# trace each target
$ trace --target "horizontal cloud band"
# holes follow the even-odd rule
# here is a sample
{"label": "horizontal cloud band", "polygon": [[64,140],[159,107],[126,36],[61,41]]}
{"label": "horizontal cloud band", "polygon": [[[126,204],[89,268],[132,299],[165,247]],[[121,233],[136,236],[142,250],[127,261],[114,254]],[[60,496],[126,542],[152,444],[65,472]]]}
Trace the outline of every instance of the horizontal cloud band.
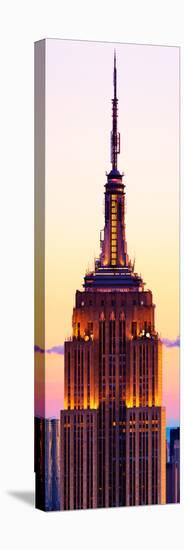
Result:
{"label": "horizontal cloud band", "polygon": [[180,339],[178,336],[175,340],[171,340],[166,338],[161,339],[161,340],[163,344],[164,345],[168,348],[176,347],[180,347]]}
{"label": "horizontal cloud band", "polygon": [[[50,348],[44,350],[44,349],[39,346],[35,345],[34,350],[36,352],[41,353],[54,354],[63,355],[64,353],[64,345],[57,345]],[[171,340],[166,338],[161,339],[162,342],[164,346],[168,347],[166,348],[180,347],[180,339],[178,336],[175,340]]]}
{"label": "horizontal cloud band", "polygon": [[53,347],[46,349],[45,350],[39,346],[35,345],[34,347],[34,351],[40,353],[56,354],[63,355],[64,353],[64,345],[53,346]]}

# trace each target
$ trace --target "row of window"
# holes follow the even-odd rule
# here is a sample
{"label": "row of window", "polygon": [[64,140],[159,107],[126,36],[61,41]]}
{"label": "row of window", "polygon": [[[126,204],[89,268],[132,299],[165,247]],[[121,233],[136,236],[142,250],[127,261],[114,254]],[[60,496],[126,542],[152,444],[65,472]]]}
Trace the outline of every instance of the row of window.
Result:
{"label": "row of window", "polygon": [[116,265],[117,261],[117,198],[116,196],[112,196],[111,203],[111,263],[112,265]]}
{"label": "row of window", "polygon": [[[95,305],[94,304],[93,300],[90,299],[90,300],[85,303],[83,300],[80,304],[82,308],[84,305],[91,306]],[[132,305],[144,305],[144,303],[142,299],[140,303],[138,300],[133,299],[132,301]],[[102,299],[100,302],[100,305],[103,306],[105,305],[105,300]],[[113,307],[116,303],[114,299],[111,300],[111,304]],[[125,306],[125,301],[123,300],[122,299],[121,306]],[[116,239],[114,243],[113,241],[113,246],[115,246]]]}

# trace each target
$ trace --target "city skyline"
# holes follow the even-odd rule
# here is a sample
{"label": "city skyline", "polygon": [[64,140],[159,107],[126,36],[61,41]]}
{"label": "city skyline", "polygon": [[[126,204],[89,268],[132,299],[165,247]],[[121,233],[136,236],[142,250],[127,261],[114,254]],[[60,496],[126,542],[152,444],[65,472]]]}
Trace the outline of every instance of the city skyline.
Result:
{"label": "city skyline", "polygon": [[[173,79],[175,83],[175,87],[169,86],[170,94],[167,107],[170,106],[169,100],[173,96],[175,99],[172,124],[174,129],[173,134],[173,140],[175,147],[173,152],[175,161],[172,166],[170,156],[168,159],[169,166],[166,171],[167,175],[167,195],[164,200],[162,195],[164,190],[162,186],[161,190],[156,184],[155,193],[151,193],[152,206],[148,209],[147,213],[145,209],[141,213],[140,228],[138,224],[139,242],[137,239],[135,228],[137,216],[135,209],[134,203],[138,201],[139,185],[142,176],[141,167],[146,167],[144,178],[148,173],[148,183],[147,188],[141,188],[142,197],[148,200],[148,192],[150,195],[151,185],[149,181],[153,183],[154,179],[151,173],[150,177],[149,169],[151,160],[147,155],[145,162],[141,161],[138,157],[138,151],[135,155],[135,143],[140,133],[140,126],[137,125],[139,119],[136,116],[136,109],[141,96],[141,86],[138,86],[137,99],[137,105],[133,100],[133,89],[128,97],[128,88],[126,91],[127,75],[129,76],[130,82],[133,77],[132,72],[127,72],[127,59],[132,62],[133,58],[132,53],[130,55],[130,49],[135,56],[135,50],[137,51],[143,48],[147,48],[147,54],[137,55],[138,59],[138,66],[143,72],[143,67],[148,61],[147,56],[151,55],[154,62],[153,69],[153,73],[161,75],[162,62],[156,69],[156,59],[153,47],[125,45],[116,45],[116,50],[118,50],[118,67],[120,78],[120,82],[118,86],[119,99],[121,100],[121,106],[119,115],[122,139],[128,135],[129,141],[121,154],[121,159],[120,163],[122,168],[126,174],[126,190],[128,209],[126,216],[127,231],[128,251],[132,261],[136,255],[136,271],[140,272],[139,265],[144,278],[144,269],[147,276],[148,283],[147,288],[152,288],[154,300],[156,304],[156,312],[157,324],[161,337],[172,341],[176,340],[179,333],[179,326],[177,292],[179,273],[177,280],[178,263],[177,248],[173,241],[177,242],[176,236],[178,229],[178,212],[177,208],[178,202],[176,187],[172,187],[170,174],[174,174],[174,167],[177,173],[178,144],[177,139],[177,88],[175,76]],[[73,286],[74,286],[73,280],[81,281],[85,266],[86,258],[91,259],[99,254],[93,254],[92,248],[93,244],[97,250],[98,235],[102,226],[102,214],[101,201],[104,177],[105,173],[104,168],[108,167],[109,161],[106,162],[109,150],[108,143],[108,135],[107,126],[109,129],[110,114],[109,91],[111,88],[111,82],[108,75],[108,81],[105,70],[103,76],[105,82],[104,86],[109,86],[103,98],[103,111],[102,109],[104,123],[101,129],[98,128],[98,121],[94,126],[92,134],[96,133],[98,145],[98,148],[101,143],[101,150],[97,150],[95,145],[94,164],[99,166],[98,173],[97,168],[93,170],[94,178],[94,184],[93,199],[91,203],[91,212],[89,212],[89,223],[88,225],[86,215],[83,211],[81,202],[82,221],[81,224],[85,229],[85,237],[82,242],[82,235],[80,227],[78,228],[74,221],[74,226],[76,230],[77,244],[76,250],[72,246],[72,232],[68,231],[68,224],[62,203],[58,203],[58,207],[54,206],[56,213],[56,220],[53,227],[53,219],[52,226],[49,211],[47,216],[48,220],[46,228],[46,241],[48,245],[46,261],[46,282],[48,291],[46,298],[47,323],[46,330],[46,349],[50,351],[46,355],[46,406],[45,408],[46,416],[59,416],[59,411],[62,407],[63,383],[63,361],[63,354],[51,352],[55,346],[62,346],[67,332],[70,335],[70,325],[69,318],[72,307],[72,303],[74,294]],[[76,167],[76,173],[69,163],[69,153],[70,149],[68,140],[70,139],[72,144],[73,135],[70,133],[74,126],[70,127],[72,119],[67,120],[68,110],[64,119],[68,124],[68,133],[63,154],[58,145],[61,141],[57,132],[60,124],[62,127],[62,122],[60,118],[64,114],[63,110],[59,111],[59,119],[55,134],[53,131],[56,120],[53,116],[53,109],[49,109],[51,98],[53,102],[52,90],[48,87],[56,86],[56,79],[60,83],[59,77],[60,71],[59,58],[60,44],[54,41],[46,41],[48,57],[47,60],[47,83],[46,96],[48,117],[46,130],[48,153],[46,179],[46,184],[48,184],[48,193],[53,192],[52,186],[50,186],[51,170],[52,168],[52,179],[59,197],[59,184],[63,189],[63,184],[59,183],[59,178],[62,173],[64,178],[67,174],[68,168],[61,161],[60,155],[68,154],[66,164],[71,170],[71,181],[75,177],[77,190],[79,194],[84,200],[83,204],[86,205],[84,173],[86,173],[86,186],[88,186],[88,178],[87,165],[91,167],[92,163],[91,148],[85,150],[86,155],[80,157],[85,160],[82,164],[77,154],[75,159]],[[169,406],[166,404],[169,415],[167,419],[169,426],[179,422],[179,359],[178,342],[175,347],[164,347],[164,376],[165,400],[169,402]],[[141,224],[148,223],[148,215],[152,215],[151,211],[160,199],[161,204],[157,209],[156,219],[161,223],[161,209],[166,205],[164,212],[164,224],[166,214],[166,226],[168,230],[167,236],[160,224],[160,241],[157,240],[158,251],[157,260],[157,267],[153,269],[154,262],[156,257],[155,244],[153,237],[153,229],[155,229],[157,236],[157,228],[150,224],[151,228],[147,225],[146,237],[140,239],[142,232],[142,228]],[[74,45],[62,41],[62,46],[63,56],[62,60],[67,78],[66,86],[70,89],[67,82],[72,79],[69,67],[73,69],[74,65],[71,62],[72,55],[74,63]],[[169,273],[169,278],[174,278],[174,289],[169,280],[169,292],[166,286],[162,286],[162,293],[160,289],[157,278],[157,271],[158,269],[159,278],[163,269],[162,252],[163,249],[165,253],[166,265],[169,269],[163,274]],[[65,231],[64,223],[66,226],[66,231],[67,237],[64,243],[54,239],[54,235],[58,223],[59,207],[62,210],[61,233]],[[61,291],[59,298],[55,294],[56,288],[60,288],[60,284],[65,286],[64,280],[69,274],[67,267],[67,261],[72,269],[72,280],[68,279],[68,297]],[[169,56],[171,56],[170,70],[173,75],[173,66],[177,74],[177,57],[178,53],[167,52],[166,58],[168,63]],[[74,191],[73,204],[70,198],[70,204],[72,215],[76,221],[75,205],[79,209],[79,203],[77,199],[74,183],[72,186],[72,194]],[[91,45],[84,44],[79,44],[79,49],[78,53],[79,59],[83,48],[87,48],[88,52],[83,55],[83,64],[88,55],[88,61],[93,58],[90,48]],[[100,58],[96,67],[97,71],[97,75],[100,80],[99,91],[102,84],[102,76],[100,76],[100,66],[103,45],[98,44],[94,47],[99,48]],[[170,291],[170,299],[172,315],[172,319],[167,319],[163,312],[167,302]],[[104,93],[104,87],[102,92],[98,93],[99,105],[94,101],[97,117],[100,121],[100,114],[102,106],[102,93]],[[147,260],[148,246],[147,242],[151,237],[153,245],[150,248],[152,253],[147,264],[150,264],[149,270],[142,260],[144,256]],[[131,162],[135,162],[136,168],[140,167],[140,171],[136,177],[136,181],[132,185],[133,177],[133,173],[131,167]],[[68,98],[69,107],[72,111],[71,118],[74,114],[75,106],[75,101],[71,102],[72,96],[72,86],[71,88],[71,97]],[[172,249],[172,255],[173,261],[169,264],[168,260],[169,254],[169,246],[166,240],[166,235]],[[133,119],[130,115],[130,102],[134,113],[137,126],[133,127]],[[171,211],[174,219],[172,237],[169,222]],[[112,55],[112,45],[107,44],[108,53],[104,57],[106,64],[110,50]],[[132,156],[132,161],[130,155],[132,134],[134,134],[134,144]],[[143,135],[146,129],[149,135],[150,131],[144,118]],[[60,102],[62,97],[59,85],[56,89],[57,101],[60,93]],[[50,146],[50,135],[55,145],[55,152]],[[54,160],[60,160],[61,166],[59,172]],[[64,310],[67,328],[63,324],[63,320],[61,314]],[[156,107],[159,101],[157,97],[153,107],[154,115],[156,112]],[[162,152],[163,150],[163,133],[161,128],[160,146],[162,143]],[[95,220],[95,200],[98,213],[98,221]],[[167,118],[167,108],[162,114],[165,122]],[[159,157],[158,142],[155,146],[157,156],[156,161]],[[159,177],[163,176],[164,161],[161,168]],[[138,67],[135,71],[138,84],[142,81],[138,79]],[[169,82],[168,71],[164,75],[168,85]],[[121,99],[122,90],[124,90],[126,101]],[[160,100],[159,109],[160,117],[163,104]],[[154,161],[156,165],[152,164],[156,171],[154,177],[157,171],[158,162]],[[63,272],[64,278],[59,285],[59,278]],[[55,267],[55,261],[57,257],[58,267],[56,274]],[[82,131],[86,130],[86,125],[84,120],[82,126]],[[81,196],[79,192],[80,178],[82,179],[81,190]],[[65,57],[66,53],[66,63],[68,63],[68,73],[66,72]],[[120,65],[124,70],[123,78],[121,75]],[[81,101],[84,107],[86,107],[83,95]],[[67,199],[67,192],[63,198],[63,204]],[[43,403],[41,403],[40,410],[41,415],[43,411]],[[102,183],[99,181],[102,176],[102,164],[103,166],[103,176]],[[140,143],[136,142],[139,153],[140,151]],[[148,113],[149,104],[145,105],[145,109]],[[166,51],[168,48],[160,48],[162,58],[162,50]],[[48,199],[49,208],[51,213],[52,208]],[[157,94],[162,89],[157,86]],[[52,267],[48,267],[47,258],[49,262]],[[75,150],[72,146],[72,157]],[[54,65],[52,68],[50,63],[54,61]],[[176,118],[174,127],[174,113]],[[103,135],[103,142],[99,141]],[[175,174],[175,180],[179,177]],[[145,135],[143,141],[145,146]],[[172,147],[170,141],[168,146]],[[67,214],[70,210],[66,208]],[[52,253],[56,254],[55,259]],[[168,381],[168,371],[169,373],[169,384]],[[50,77],[54,75],[54,80]],[[147,148],[145,153],[149,153]],[[94,231],[90,228],[94,226]],[[151,283],[153,279],[156,283]],[[55,322],[53,324],[53,318],[55,318]],[[52,204],[54,193],[51,200]],[[162,60],[164,63],[164,54]],[[88,139],[89,137],[89,128],[88,130]],[[99,202],[96,200],[99,196]],[[52,250],[49,246],[52,245]],[[79,283],[78,288],[81,288]],[[40,342],[37,342],[38,347]],[[64,125],[66,131],[67,127]],[[135,196],[133,198],[133,191]],[[65,53],[63,47],[65,48]]]}

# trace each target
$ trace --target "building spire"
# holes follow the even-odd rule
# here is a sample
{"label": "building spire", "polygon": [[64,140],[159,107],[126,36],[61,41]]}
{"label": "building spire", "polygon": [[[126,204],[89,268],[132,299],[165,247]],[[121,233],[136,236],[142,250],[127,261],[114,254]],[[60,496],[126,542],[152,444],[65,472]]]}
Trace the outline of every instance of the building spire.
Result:
{"label": "building spire", "polygon": [[118,107],[117,90],[117,78],[116,57],[116,52],[114,49],[114,63],[113,80],[114,92],[114,96],[112,100],[112,121],[111,142],[111,158],[112,168],[113,170],[117,170],[117,156],[120,152],[120,134],[117,130]]}
{"label": "building spire", "polygon": [[125,185],[123,182],[124,173],[119,171],[117,167],[117,157],[120,152],[120,135],[117,129],[117,107],[118,103],[117,94],[117,78],[116,53],[114,50],[113,61],[113,88],[112,111],[111,151],[111,156],[112,168],[108,174],[106,171],[107,180],[105,184],[105,220],[104,229],[100,234],[100,256],[95,262],[95,272],[90,271],[86,274],[84,280],[84,286],[87,290],[100,289],[106,290],[113,289],[140,290],[144,290],[144,284],[142,278],[135,273],[127,252],[126,234],[125,227]]}
{"label": "building spire", "polygon": [[114,50],[114,76],[113,74],[114,78],[113,80],[114,88],[114,99],[116,99],[116,92],[117,76],[116,61],[116,50]]}

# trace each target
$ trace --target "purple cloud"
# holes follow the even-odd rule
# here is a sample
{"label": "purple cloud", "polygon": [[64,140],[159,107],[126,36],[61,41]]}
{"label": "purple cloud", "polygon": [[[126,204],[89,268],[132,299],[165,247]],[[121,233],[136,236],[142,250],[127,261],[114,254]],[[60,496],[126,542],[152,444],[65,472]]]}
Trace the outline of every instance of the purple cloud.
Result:
{"label": "purple cloud", "polygon": [[44,350],[44,349],[37,345],[34,346],[34,351],[40,353],[56,354],[63,355],[64,353],[64,345],[60,345],[54,346],[50,348]]}
{"label": "purple cloud", "polygon": [[46,350],[46,353],[53,354],[51,353],[62,355],[64,354],[64,345],[56,345],[58,346],[54,346]]}
{"label": "purple cloud", "polygon": [[44,353],[44,349],[37,345],[34,346],[34,351],[40,353]]}
{"label": "purple cloud", "polygon": [[166,338],[161,339],[162,343],[168,348],[176,347],[180,347],[180,340],[179,335],[175,340],[171,340]]}
{"label": "purple cloud", "polygon": [[[56,354],[60,355],[64,355],[64,345],[57,345],[50,348],[44,350],[44,349],[37,345],[35,345],[34,350],[36,352],[41,353]],[[161,340],[164,346],[168,347],[166,348],[180,347],[180,340],[179,335],[175,340],[171,340],[166,338],[162,338]]]}

